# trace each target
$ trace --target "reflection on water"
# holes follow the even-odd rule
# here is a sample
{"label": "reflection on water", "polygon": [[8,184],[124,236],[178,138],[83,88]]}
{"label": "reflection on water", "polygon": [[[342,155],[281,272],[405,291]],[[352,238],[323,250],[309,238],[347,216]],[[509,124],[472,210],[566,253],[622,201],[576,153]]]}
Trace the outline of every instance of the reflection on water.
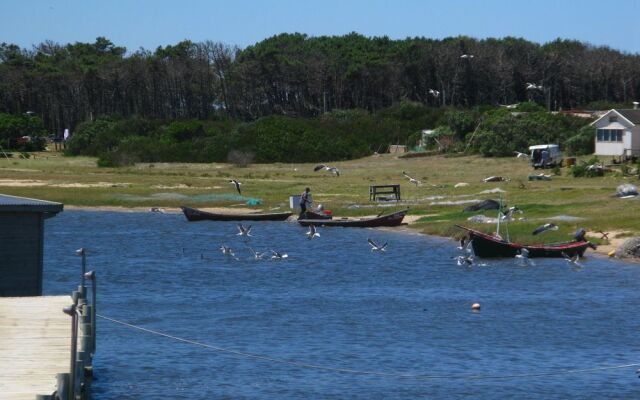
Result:
{"label": "reflection on water", "polygon": [[[564,375],[503,379],[453,379],[462,374],[512,375],[639,362],[637,340],[640,324],[635,312],[640,308],[639,267],[598,257],[586,258],[583,269],[573,270],[561,259],[537,259],[535,266],[520,266],[513,260],[488,260],[485,266],[468,268],[455,265],[456,243],[442,239],[373,230],[319,228],[322,237],[307,241],[306,229],[291,223],[273,222],[254,223],[250,240],[239,237],[234,223],[188,223],[178,214],[66,211],[47,221],[45,248],[45,294],[68,294],[79,279],[80,262],[73,252],[80,247],[87,248],[89,269],[97,270],[99,289],[99,313],[148,328],[215,346],[330,367],[390,373],[446,376],[440,379],[424,380],[330,372],[229,355],[123,327],[108,321],[98,320],[98,352],[95,364],[97,378],[92,389],[97,399],[312,398],[570,398],[633,398],[640,394],[634,368]],[[249,248],[259,251],[278,250],[290,254],[287,260],[255,260]],[[386,253],[371,252],[366,238],[389,243]],[[218,249],[222,244],[232,247],[236,257],[224,256]],[[482,304],[482,312],[470,312],[474,301]]]}

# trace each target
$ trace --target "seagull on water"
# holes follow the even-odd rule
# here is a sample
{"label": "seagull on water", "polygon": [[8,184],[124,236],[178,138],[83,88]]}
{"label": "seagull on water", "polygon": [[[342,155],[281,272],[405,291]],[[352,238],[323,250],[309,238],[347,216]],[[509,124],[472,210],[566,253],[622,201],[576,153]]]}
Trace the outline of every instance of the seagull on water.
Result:
{"label": "seagull on water", "polygon": [[557,225],[553,223],[547,223],[535,229],[532,233],[534,235],[540,234],[540,233],[551,230],[556,231],[559,229]]}
{"label": "seagull on water", "polygon": [[440,92],[437,90],[433,89],[429,89],[428,92],[430,94],[437,98],[438,96],[439,98]]}
{"label": "seagull on water", "polygon": [[410,183],[414,184],[417,188],[418,185],[421,185],[422,182],[410,176],[404,171],[402,171],[402,175],[408,179]]}
{"label": "seagull on water", "polygon": [[235,179],[232,179],[228,182],[234,185],[238,193],[241,194],[241,190],[240,186],[243,184],[241,183]]}
{"label": "seagull on water", "polygon": [[521,248],[515,256],[516,259],[521,260],[523,266],[530,265],[534,265],[533,261],[529,259],[529,250],[525,248]]}
{"label": "seagull on water", "polygon": [[259,260],[263,259],[265,253],[263,252],[257,252],[253,249],[250,246],[249,248],[253,255],[255,260]]}
{"label": "seagull on water", "polygon": [[454,257],[458,266],[464,266],[471,267],[473,264],[473,256],[471,255],[461,255]]}
{"label": "seagull on water", "polygon": [[223,245],[220,248],[220,252],[221,250],[222,254],[230,256],[235,256],[232,249],[229,247],[225,245]]}
{"label": "seagull on water", "polygon": [[245,228],[240,222],[239,224],[238,222],[237,227],[239,231],[240,232],[235,235],[250,237],[251,237],[251,233],[250,235],[251,229],[251,225]]}
{"label": "seagull on water", "polygon": [[330,172],[338,177],[340,176],[340,171],[338,168],[322,164],[321,164],[314,166],[314,172],[316,172],[323,169],[329,172]]}
{"label": "seagull on water", "polygon": [[517,151],[514,151],[514,154],[515,152],[517,158],[523,158],[528,159],[529,157],[529,155],[528,154]]}
{"label": "seagull on water", "polygon": [[383,245],[379,245],[376,243],[370,238],[367,239],[367,240],[370,245],[372,246],[371,251],[378,251],[383,252],[387,251],[385,249],[388,243],[386,241]]}
{"label": "seagull on water", "polygon": [[309,230],[306,234],[309,240],[311,240],[316,237],[320,237],[320,235],[317,231],[315,226],[312,224],[310,225],[309,226]]}
{"label": "seagull on water", "polygon": [[271,259],[283,259],[288,258],[288,254],[284,253],[276,252],[278,251],[271,250],[272,254]]}
{"label": "seagull on water", "polygon": [[562,255],[565,261],[571,265],[575,269],[579,269],[583,267],[583,265],[579,262],[580,258],[579,254],[575,254],[572,258],[567,254],[563,252]]}

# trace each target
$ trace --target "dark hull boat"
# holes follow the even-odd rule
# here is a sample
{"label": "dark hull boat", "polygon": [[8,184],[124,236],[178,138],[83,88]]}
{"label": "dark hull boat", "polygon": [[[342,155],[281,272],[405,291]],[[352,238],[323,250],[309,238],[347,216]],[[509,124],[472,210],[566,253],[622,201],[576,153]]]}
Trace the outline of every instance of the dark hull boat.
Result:
{"label": "dark hull boat", "polygon": [[377,217],[353,219],[341,218],[343,219],[298,219],[298,223],[303,226],[307,226],[311,225],[318,226],[361,227],[361,228],[374,227],[392,227],[401,225],[404,217],[409,210],[405,209],[390,214],[382,215]]}
{"label": "dark hull boat", "polygon": [[583,240],[568,242],[549,244],[524,244],[506,241],[498,237],[465,227],[456,225],[467,232],[472,243],[471,242],[475,256],[486,258],[491,257],[506,257],[513,258],[524,248],[529,251],[529,258],[540,257],[556,257],[561,258],[567,256],[572,257],[576,255],[582,256],[588,247],[596,248],[591,242]]}
{"label": "dark hull boat", "polygon": [[188,221],[201,221],[205,220],[220,221],[284,221],[292,214],[291,212],[269,213],[257,213],[233,214],[211,213],[188,207],[182,206],[181,208]]}

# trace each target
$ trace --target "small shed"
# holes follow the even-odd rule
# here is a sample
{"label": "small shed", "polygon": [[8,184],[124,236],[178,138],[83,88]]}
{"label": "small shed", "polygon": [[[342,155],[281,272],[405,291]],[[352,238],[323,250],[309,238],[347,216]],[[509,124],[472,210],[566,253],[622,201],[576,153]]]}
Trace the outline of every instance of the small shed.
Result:
{"label": "small shed", "polygon": [[44,220],[54,216],[63,210],[63,204],[59,203],[0,194],[0,297],[15,296],[37,296],[42,295],[44,235]]}
{"label": "small shed", "polygon": [[627,157],[640,155],[640,110],[636,109],[612,109],[591,124],[595,129],[595,154],[606,156],[618,156]]}

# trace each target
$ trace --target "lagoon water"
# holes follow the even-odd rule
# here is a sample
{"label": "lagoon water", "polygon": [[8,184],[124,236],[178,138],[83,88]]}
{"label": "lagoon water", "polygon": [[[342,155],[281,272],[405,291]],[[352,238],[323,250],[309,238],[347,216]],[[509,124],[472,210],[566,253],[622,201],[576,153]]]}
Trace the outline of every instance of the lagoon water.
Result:
{"label": "lagoon water", "polygon": [[[240,357],[99,320],[93,391],[95,399],[278,399],[555,398],[639,398],[640,384],[635,367],[565,374],[561,370],[592,368],[640,362],[640,267],[594,256],[586,259],[582,270],[573,270],[562,260],[538,259],[535,266],[522,267],[509,260],[489,260],[486,265],[469,269],[457,266],[451,257],[458,254],[454,241],[391,231],[335,228],[319,229],[321,238],[308,241],[304,229],[293,223],[269,222],[254,223],[249,243],[236,235],[235,224],[211,222],[189,223],[179,214],[127,213],[69,210],[47,221],[45,247],[45,294],[68,294],[79,282],[80,262],[74,251],[81,246],[87,249],[89,269],[96,270],[98,278],[98,314],[211,346],[332,368],[385,373],[372,375],[293,366],[262,359]],[[254,260],[248,246],[260,251],[275,249],[289,254],[288,260]],[[389,243],[387,253],[372,253],[366,238]],[[218,249],[223,243],[234,248],[238,260],[221,254]],[[474,301],[482,303],[482,312],[470,312]]]}

